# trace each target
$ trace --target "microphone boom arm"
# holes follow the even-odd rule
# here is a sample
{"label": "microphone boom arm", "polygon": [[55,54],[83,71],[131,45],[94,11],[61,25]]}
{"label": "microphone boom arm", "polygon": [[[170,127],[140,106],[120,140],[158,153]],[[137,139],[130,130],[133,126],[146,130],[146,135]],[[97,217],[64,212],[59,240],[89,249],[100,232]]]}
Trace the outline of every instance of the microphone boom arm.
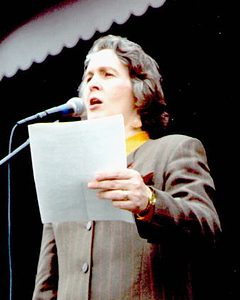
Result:
{"label": "microphone boom arm", "polygon": [[13,151],[10,153],[5,157],[1,160],[0,161],[0,166],[7,162],[9,160],[22,150],[30,144],[30,142],[28,138],[25,142]]}

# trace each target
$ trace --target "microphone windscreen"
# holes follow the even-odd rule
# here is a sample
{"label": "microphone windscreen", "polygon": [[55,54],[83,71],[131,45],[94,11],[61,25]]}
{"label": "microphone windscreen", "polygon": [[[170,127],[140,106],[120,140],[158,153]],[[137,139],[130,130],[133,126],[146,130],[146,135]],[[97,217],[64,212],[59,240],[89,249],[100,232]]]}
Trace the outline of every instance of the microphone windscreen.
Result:
{"label": "microphone windscreen", "polygon": [[86,106],[85,102],[82,98],[76,97],[74,97],[70,99],[67,103],[71,104],[74,110],[74,113],[71,115],[74,117],[82,117],[86,112]]}

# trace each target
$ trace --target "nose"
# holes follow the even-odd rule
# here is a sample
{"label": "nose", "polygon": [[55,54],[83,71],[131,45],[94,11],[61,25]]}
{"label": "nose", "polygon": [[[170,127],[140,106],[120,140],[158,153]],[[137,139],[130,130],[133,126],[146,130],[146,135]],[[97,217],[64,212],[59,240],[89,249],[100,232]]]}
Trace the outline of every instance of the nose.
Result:
{"label": "nose", "polygon": [[101,84],[99,78],[97,76],[93,76],[88,84],[90,92],[91,91],[96,90],[100,90],[101,88]]}

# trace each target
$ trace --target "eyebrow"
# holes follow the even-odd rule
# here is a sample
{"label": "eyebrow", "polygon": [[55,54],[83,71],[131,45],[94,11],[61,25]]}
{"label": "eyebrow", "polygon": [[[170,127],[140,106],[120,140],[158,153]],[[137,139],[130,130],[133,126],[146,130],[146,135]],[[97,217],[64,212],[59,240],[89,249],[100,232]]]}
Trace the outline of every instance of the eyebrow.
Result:
{"label": "eyebrow", "polygon": [[[110,70],[118,74],[118,72],[115,68],[108,66],[101,66],[98,68],[96,69],[101,72],[101,71]],[[89,70],[89,71],[84,73],[83,75],[83,79],[84,79],[88,76],[93,74],[93,71]]]}

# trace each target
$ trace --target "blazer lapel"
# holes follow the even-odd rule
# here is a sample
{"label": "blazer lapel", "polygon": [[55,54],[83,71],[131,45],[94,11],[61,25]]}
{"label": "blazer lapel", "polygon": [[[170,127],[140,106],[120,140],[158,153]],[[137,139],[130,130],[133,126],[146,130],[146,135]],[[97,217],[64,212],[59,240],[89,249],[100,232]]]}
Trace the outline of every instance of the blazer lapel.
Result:
{"label": "blazer lapel", "polygon": [[134,156],[135,151],[131,152],[127,157],[127,167],[130,168],[131,168],[133,164]]}

